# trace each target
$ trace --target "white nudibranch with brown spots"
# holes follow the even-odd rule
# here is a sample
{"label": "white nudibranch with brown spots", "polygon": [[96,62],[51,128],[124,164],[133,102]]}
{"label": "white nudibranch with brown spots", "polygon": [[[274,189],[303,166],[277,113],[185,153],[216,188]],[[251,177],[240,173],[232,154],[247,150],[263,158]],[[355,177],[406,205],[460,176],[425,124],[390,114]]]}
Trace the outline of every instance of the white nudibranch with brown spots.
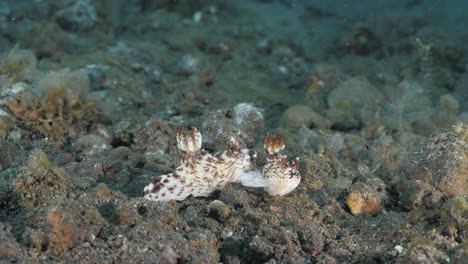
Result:
{"label": "white nudibranch with brown spots", "polygon": [[265,185],[265,190],[271,195],[278,195],[282,196],[287,194],[294,190],[299,185],[301,178],[299,171],[299,159],[297,156],[293,162],[288,161],[288,157],[279,153],[285,146],[284,137],[280,135],[267,135],[264,140],[264,147],[267,152],[267,163],[263,169],[263,176],[267,182]]}
{"label": "white nudibranch with brown spots", "polygon": [[297,170],[299,163],[298,158],[292,165],[279,152],[284,146],[284,139],[280,136],[266,136],[265,141],[265,146],[268,155],[267,162],[262,174],[255,171],[248,171],[251,166],[251,162],[256,156],[256,152],[245,149],[240,149],[237,141],[231,137],[228,150],[217,154],[212,155],[201,149],[202,138],[196,127],[191,127],[186,130],[180,130],[177,134],[177,141],[178,147],[182,152],[182,162],[175,172],[157,178],[144,188],[144,199],[158,201],[183,200],[189,196],[209,196],[213,191],[221,189],[231,182],[238,182],[245,186],[254,187],[263,187],[271,195],[284,195],[296,188],[300,181],[300,176]]}
{"label": "white nudibranch with brown spots", "polygon": [[283,196],[294,190],[299,184],[302,179],[298,170],[299,166],[299,158],[296,157],[292,162],[288,161],[288,157],[281,154],[279,152],[285,148],[284,137],[280,135],[274,135],[268,134],[264,140],[264,146],[267,156],[266,155],[267,162],[261,173],[258,171],[251,171],[243,174],[238,178],[242,185],[250,187],[264,187],[264,190],[274,197],[276,195]]}

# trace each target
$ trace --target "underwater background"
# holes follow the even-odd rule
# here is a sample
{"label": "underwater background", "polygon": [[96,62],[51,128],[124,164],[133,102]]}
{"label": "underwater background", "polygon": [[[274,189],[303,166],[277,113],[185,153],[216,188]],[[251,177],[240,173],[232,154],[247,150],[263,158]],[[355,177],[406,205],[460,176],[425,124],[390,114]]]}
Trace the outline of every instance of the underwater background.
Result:
{"label": "underwater background", "polygon": [[[0,0],[0,263],[465,263],[468,258],[468,22],[468,2],[428,0],[361,1],[263,0]],[[283,153],[300,159],[301,184],[286,196],[271,196],[263,190],[233,183],[207,197],[190,197],[183,201],[157,202],[143,199],[143,188],[157,177],[174,171],[183,156],[177,147],[176,132],[187,126],[196,126],[203,137],[202,148],[211,154],[227,150],[230,138],[235,138],[240,146],[258,152],[252,170],[261,169],[267,161],[262,139],[269,133],[284,135],[286,143]]]}

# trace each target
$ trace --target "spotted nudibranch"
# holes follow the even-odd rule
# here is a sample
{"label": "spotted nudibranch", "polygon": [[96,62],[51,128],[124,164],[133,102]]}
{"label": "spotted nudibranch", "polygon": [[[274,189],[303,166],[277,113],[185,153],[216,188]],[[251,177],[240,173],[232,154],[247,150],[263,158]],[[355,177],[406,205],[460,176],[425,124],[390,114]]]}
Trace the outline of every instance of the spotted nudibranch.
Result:
{"label": "spotted nudibranch", "polygon": [[256,152],[245,149],[240,149],[237,141],[233,138],[229,141],[229,150],[213,155],[212,155],[201,149],[202,139],[201,135],[195,127],[190,127],[185,130],[179,130],[177,133],[177,143],[178,147],[182,152],[182,159],[181,164],[174,173],[163,175],[153,181],[143,189],[145,193],[144,198],[158,201],[183,200],[190,195],[195,197],[200,196],[208,196],[214,191],[222,188],[226,185],[232,182],[237,182],[240,175],[244,173],[250,168],[251,162],[256,156]]}
{"label": "spotted nudibranch", "polygon": [[249,171],[252,160],[257,156],[256,152],[246,149],[240,149],[238,142],[234,138],[230,139],[228,150],[217,154],[212,155],[201,149],[202,136],[194,126],[184,130],[178,130],[177,135],[177,144],[182,153],[181,165],[177,167],[175,172],[157,178],[144,188],[144,199],[158,201],[183,200],[190,195],[207,197],[214,191],[222,188],[232,182],[238,182],[245,186],[254,187],[263,187],[271,195],[284,195],[296,188],[300,181],[300,176],[297,170],[299,163],[297,157],[294,163],[289,163],[285,157],[278,153],[284,147],[284,139],[280,136],[266,136],[264,145],[267,150],[267,163],[262,174],[256,171]]}
{"label": "spotted nudibranch", "polygon": [[294,190],[299,185],[301,178],[299,171],[299,159],[297,156],[292,162],[288,161],[288,157],[281,154],[279,152],[285,148],[284,137],[280,135],[267,135],[264,140],[264,147],[267,152],[267,162],[263,169],[263,176],[266,182],[264,189],[271,195],[285,195]]}

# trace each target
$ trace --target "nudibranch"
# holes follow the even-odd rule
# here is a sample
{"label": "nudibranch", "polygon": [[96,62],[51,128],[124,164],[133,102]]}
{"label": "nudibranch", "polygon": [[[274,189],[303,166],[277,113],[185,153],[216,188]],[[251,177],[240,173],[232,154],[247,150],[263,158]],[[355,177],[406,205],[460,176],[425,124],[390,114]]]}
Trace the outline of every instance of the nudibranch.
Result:
{"label": "nudibranch", "polygon": [[298,170],[299,168],[299,159],[297,156],[291,163],[286,156],[279,153],[285,148],[285,144],[284,137],[280,135],[267,135],[264,140],[264,147],[267,153],[267,162],[263,169],[262,173],[265,180],[265,189],[271,196],[278,195],[283,196],[294,190],[299,184],[301,180],[301,176]]}
{"label": "nudibranch", "polygon": [[163,175],[157,178],[144,188],[144,198],[150,200],[158,201],[183,200],[190,195],[195,197],[200,196],[208,196],[214,191],[222,188],[226,185],[232,182],[240,182],[243,174],[248,171],[251,165],[251,161],[256,157],[256,152],[245,149],[240,149],[238,142],[233,138],[230,139],[229,150],[213,155],[201,149],[202,141],[202,137],[199,131],[194,127],[190,127],[187,129],[182,129],[177,132],[177,144],[182,153],[182,158],[181,165],[177,167],[174,173]]}

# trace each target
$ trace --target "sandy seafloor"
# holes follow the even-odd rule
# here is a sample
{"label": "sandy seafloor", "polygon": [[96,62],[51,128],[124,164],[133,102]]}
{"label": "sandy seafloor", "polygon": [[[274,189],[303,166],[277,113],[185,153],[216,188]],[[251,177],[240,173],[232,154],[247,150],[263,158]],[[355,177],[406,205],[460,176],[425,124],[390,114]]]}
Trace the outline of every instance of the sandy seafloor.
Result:
{"label": "sandy seafloor", "polygon": [[[59,0],[16,1],[1,0],[0,10],[0,263],[468,263],[468,200],[468,24],[465,1],[406,0],[388,1],[319,1],[267,0],[259,1],[157,0]],[[259,152],[252,169],[260,169],[266,164],[262,139],[268,132],[285,135],[286,155],[300,158],[301,184],[287,196],[272,197],[261,189],[232,184],[206,198],[190,197],[183,201],[158,202],[143,200],[143,187],[156,177],[173,171],[181,163],[175,137],[177,129],[189,125],[197,126],[203,136],[203,148],[212,153],[225,150],[230,137],[235,137],[241,146]]]}

